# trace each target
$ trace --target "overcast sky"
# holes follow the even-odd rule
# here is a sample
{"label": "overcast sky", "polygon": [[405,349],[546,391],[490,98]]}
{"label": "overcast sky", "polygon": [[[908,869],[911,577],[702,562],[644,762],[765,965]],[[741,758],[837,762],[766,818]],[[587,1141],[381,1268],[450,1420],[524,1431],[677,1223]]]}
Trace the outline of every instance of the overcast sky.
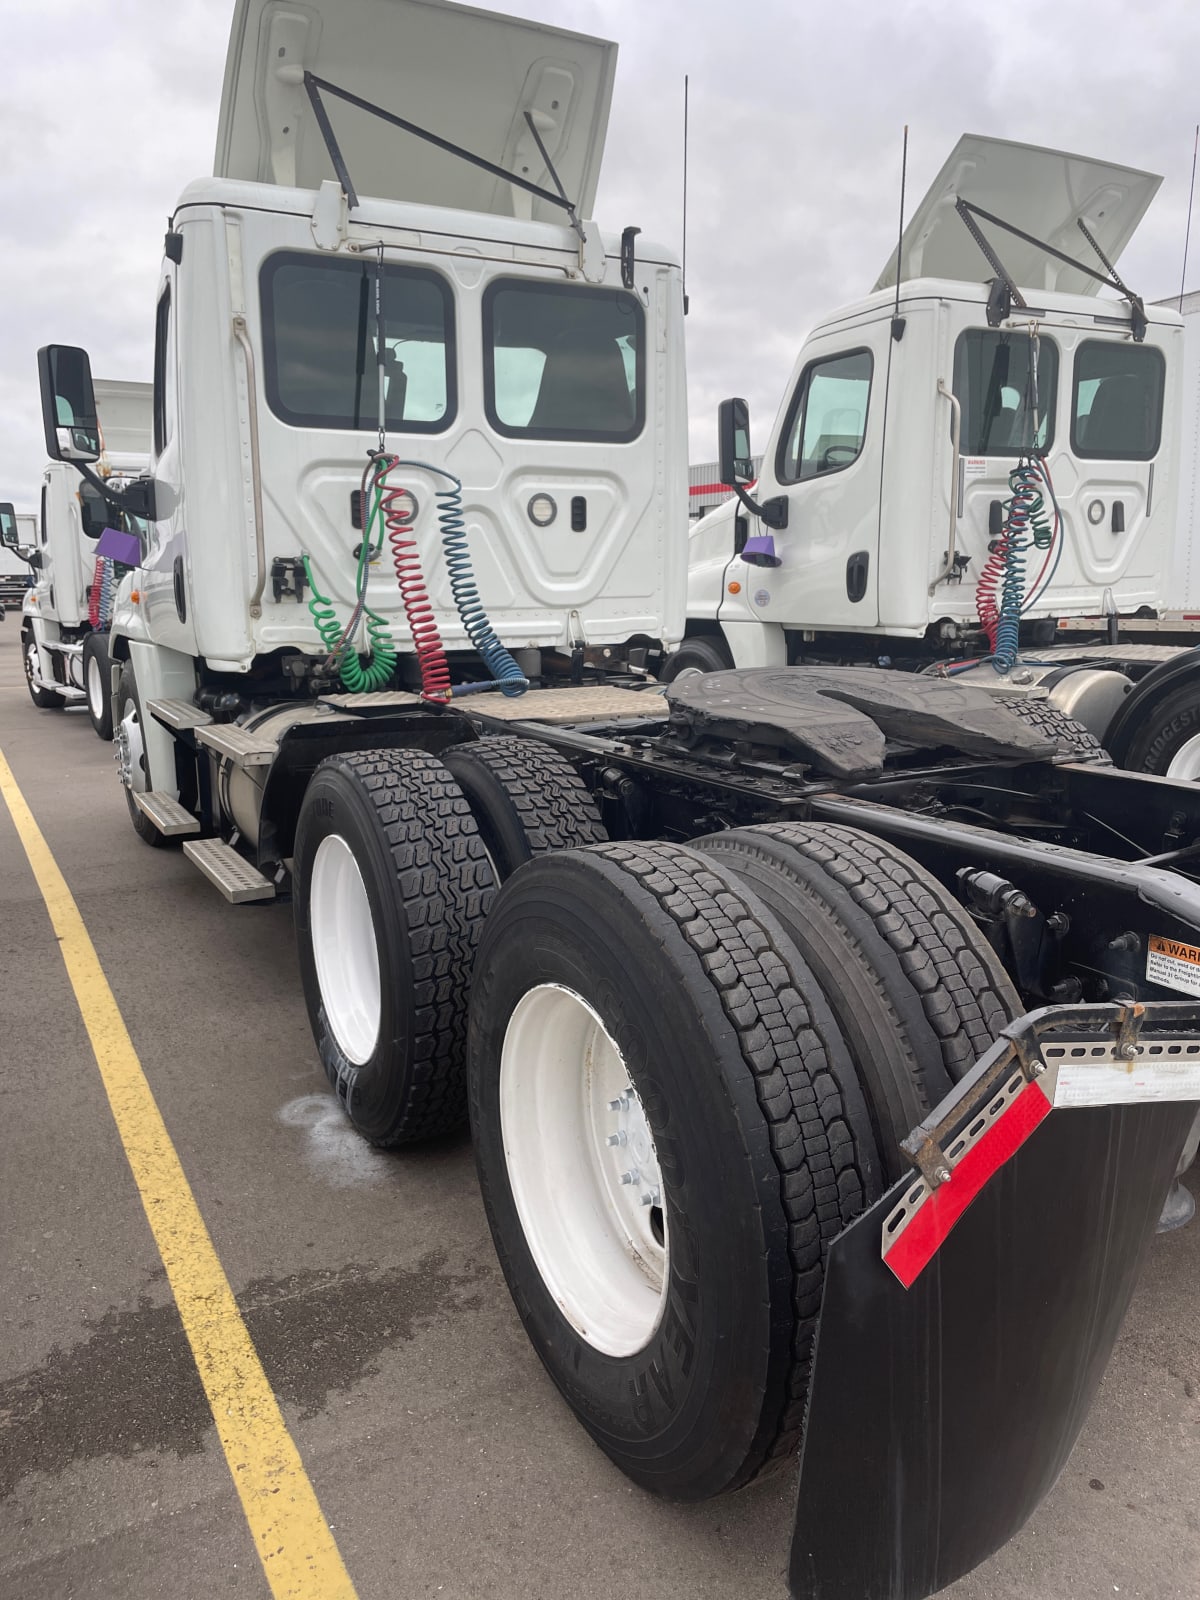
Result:
{"label": "overcast sky", "polygon": [[[1125,278],[1149,300],[1178,291],[1195,123],[1200,120],[1200,6],[1188,0],[1147,0],[1134,13],[1125,0],[954,0],[844,0],[818,6],[780,0],[510,0],[501,9],[619,41],[617,81],[596,217],[607,228],[633,223],[668,243],[680,239],[682,78],[690,73],[692,110],[688,342],[692,459],[714,457],[716,403],[734,392],[748,397],[760,449],[805,332],[826,311],[869,290],[895,244],[901,127],[910,124],[909,211],[964,130],[1058,147],[1161,173],[1166,182],[1120,266]],[[43,458],[36,380],[36,349],[51,341],[86,345],[97,377],[149,379],[153,302],[166,218],[182,186],[210,169],[232,0],[0,0],[5,89],[0,97],[0,497],[32,510]],[[1200,223],[1194,233],[1188,287],[1200,287]]]}

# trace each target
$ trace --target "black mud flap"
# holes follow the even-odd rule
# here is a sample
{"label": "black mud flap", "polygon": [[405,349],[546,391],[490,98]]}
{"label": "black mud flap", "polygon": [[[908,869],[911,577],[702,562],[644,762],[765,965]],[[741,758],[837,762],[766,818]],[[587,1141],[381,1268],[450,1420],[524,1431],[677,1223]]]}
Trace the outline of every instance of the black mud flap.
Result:
{"label": "black mud flap", "polygon": [[984,1561],[1020,1528],[1063,1471],[1119,1332],[1200,1097],[1200,1010],[1193,1003],[1053,1008],[1022,1019],[905,1144],[915,1171],[845,1231],[830,1248],[802,1457],[789,1583],[794,1600],[924,1600]]}

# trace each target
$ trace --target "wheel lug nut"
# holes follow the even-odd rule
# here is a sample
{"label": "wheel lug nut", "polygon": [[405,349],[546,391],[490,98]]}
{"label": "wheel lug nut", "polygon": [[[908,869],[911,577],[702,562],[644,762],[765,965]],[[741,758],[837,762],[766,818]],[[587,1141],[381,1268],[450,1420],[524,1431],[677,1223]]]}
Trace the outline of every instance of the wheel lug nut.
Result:
{"label": "wheel lug nut", "polygon": [[606,1142],[608,1146],[624,1146],[627,1142],[627,1135],[625,1131],[621,1130],[608,1136]]}
{"label": "wheel lug nut", "polygon": [[621,1180],[622,1184],[627,1186],[637,1184],[640,1180],[640,1174],[636,1168],[622,1173]]}

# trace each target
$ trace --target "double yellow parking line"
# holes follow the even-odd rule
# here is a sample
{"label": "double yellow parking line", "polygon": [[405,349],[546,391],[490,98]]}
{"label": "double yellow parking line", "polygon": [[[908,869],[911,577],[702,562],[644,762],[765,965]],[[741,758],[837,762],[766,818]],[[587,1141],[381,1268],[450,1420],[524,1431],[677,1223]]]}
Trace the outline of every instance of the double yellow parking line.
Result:
{"label": "double yellow parking line", "polygon": [[241,1502],[273,1595],[279,1600],[355,1600],[355,1591],[260,1362],[75,901],[5,759],[0,752],[0,788],[45,903],[106,1090],[118,1131],[170,1284]]}

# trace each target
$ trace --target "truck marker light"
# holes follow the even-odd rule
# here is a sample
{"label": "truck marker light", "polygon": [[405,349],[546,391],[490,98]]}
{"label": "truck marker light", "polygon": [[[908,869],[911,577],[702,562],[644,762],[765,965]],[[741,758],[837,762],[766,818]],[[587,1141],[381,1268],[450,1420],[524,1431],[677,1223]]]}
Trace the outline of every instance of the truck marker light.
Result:
{"label": "truck marker light", "polygon": [[1025,1083],[1018,1071],[990,1104],[989,1111],[995,1113],[957,1160],[948,1178],[932,1190],[918,1173],[904,1200],[890,1215],[884,1226],[883,1261],[905,1287],[910,1288],[986,1184],[1028,1139],[1053,1108],[1039,1082]]}
{"label": "truck marker light", "polygon": [[131,591],[130,598],[131,602],[135,605],[139,603],[141,598],[139,590],[135,589]]}
{"label": "truck marker light", "polygon": [[741,591],[741,584],[735,580],[729,582],[727,587],[730,594],[735,595],[739,594]]}

